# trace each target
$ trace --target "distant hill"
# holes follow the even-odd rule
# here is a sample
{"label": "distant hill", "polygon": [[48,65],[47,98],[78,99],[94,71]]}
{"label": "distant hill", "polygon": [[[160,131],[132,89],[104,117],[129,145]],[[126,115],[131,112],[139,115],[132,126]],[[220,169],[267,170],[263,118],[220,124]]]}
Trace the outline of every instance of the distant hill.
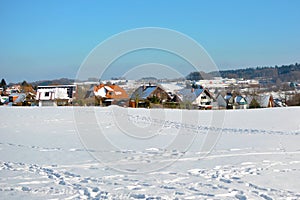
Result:
{"label": "distant hill", "polygon": [[208,73],[200,72],[191,72],[186,78],[189,80],[196,80],[207,79],[213,77],[215,77],[221,75],[221,77],[226,78],[234,78],[255,79],[271,79],[275,81],[278,80],[285,82],[295,81],[299,81],[300,79],[300,64],[296,63],[295,64],[278,66],[272,67],[262,67],[250,68],[242,69],[230,70],[226,70],[218,72],[212,72]]}
{"label": "distant hill", "polygon": [[213,74],[210,73],[206,73],[202,71],[198,72],[192,72],[188,75],[186,77],[187,80],[208,80],[214,78],[212,77],[220,76],[215,72],[211,73]]}
{"label": "distant hill", "polygon": [[44,80],[36,81],[29,84],[32,84],[34,86],[41,86],[56,85],[69,85],[74,84],[75,79],[74,81],[74,79],[62,78],[61,79],[49,80]]}

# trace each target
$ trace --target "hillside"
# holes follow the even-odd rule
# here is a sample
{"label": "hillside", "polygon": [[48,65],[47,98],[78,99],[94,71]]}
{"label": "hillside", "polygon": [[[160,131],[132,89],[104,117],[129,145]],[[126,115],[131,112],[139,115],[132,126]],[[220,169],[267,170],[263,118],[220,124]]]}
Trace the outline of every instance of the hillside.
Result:
{"label": "hillside", "polygon": [[271,67],[264,67],[248,68],[244,69],[228,70],[224,70],[219,72],[211,72],[207,74],[202,72],[193,72],[189,74],[186,78],[189,80],[199,80],[204,79],[207,77],[212,77],[221,75],[224,78],[234,78],[255,79],[270,79],[275,81],[279,80],[285,82],[295,81],[299,81],[300,79],[300,64],[296,63],[294,64]]}
{"label": "hillside", "polygon": [[62,78],[61,79],[49,80],[43,80],[37,81],[30,83],[34,86],[40,86],[55,85],[69,85],[74,84],[74,79]]}

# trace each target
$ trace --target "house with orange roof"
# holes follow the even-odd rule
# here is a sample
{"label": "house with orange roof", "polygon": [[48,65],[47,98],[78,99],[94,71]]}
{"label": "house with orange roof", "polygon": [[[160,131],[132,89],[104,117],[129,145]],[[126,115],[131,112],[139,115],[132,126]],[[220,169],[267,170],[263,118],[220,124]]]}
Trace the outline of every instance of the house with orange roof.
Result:
{"label": "house with orange roof", "polygon": [[106,106],[113,105],[117,105],[126,106],[129,98],[127,93],[124,89],[117,85],[113,84],[101,84],[97,86],[94,86],[95,104],[95,105]]}

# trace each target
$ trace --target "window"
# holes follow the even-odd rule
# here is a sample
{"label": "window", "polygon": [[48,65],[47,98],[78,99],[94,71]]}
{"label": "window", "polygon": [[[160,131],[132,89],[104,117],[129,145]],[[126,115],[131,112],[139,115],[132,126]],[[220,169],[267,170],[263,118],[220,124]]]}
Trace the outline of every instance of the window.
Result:
{"label": "window", "polygon": [[45,92],[45,97],[49,97],[49,92]]}
{"label": "window", "polygon": [[73,97],[73,87],[68,87],[67,90],[68,97],[71,98]]}

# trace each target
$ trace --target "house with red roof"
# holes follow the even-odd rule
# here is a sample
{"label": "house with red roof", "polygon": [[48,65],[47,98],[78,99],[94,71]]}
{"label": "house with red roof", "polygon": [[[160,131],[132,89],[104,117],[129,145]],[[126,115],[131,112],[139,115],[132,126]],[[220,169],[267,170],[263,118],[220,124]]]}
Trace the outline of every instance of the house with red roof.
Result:
{"label": "house with red roof", "polygon": [[97,86],[94,86],[95,104],[95,105],[106,106],[113,105],[117,105],[126,106],[129,98],[127,93],[124,89],[117,85],[113,84],[101,84]]}

